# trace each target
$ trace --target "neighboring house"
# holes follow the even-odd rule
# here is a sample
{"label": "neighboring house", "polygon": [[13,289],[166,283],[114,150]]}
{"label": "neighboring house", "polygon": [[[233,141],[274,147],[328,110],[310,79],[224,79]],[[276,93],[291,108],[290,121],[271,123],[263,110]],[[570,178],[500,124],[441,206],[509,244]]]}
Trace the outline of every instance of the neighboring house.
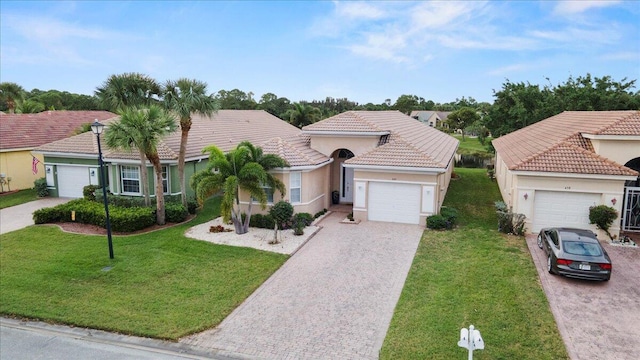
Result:
{"label": "neighboring house", "polygon": [[[496,164],[495,173],[504,201],[514,212],[526,215],[526,224],[528,231],[534,233],[545,227],[562,226],[597,229],[588,222],[589,207],[603,204],[615,208],[626,221],[626,230],[640,231],[640,185],[638,181],[640,166],[640,111],[567,111],[509,134],[492,141],[496,151]],[[620,232],[620,220],[612,225],[612,233]]]}
{"label": "neighboring house", "polygon": [[[291,167],[274,170],[275,175],[286,185],[286,193],[284,197],[267,189],[269,204],[283,199],[290,202],[297,212],[315,213],[331,205],[333,191],[338,191],[340,203],[353,204],[354,218],[359,219],[424,224],[427,216],[438,212],[447,190],[453,166],[453,159],[458,143],[456,139],[416,121],[397,111],[370,112],[366,111],[347,112],[305,127],[301,130],[263,111],[255,110],[221,110],[210,118],[193,115],[193,125],[189,133],[185,173],[188,178],[196,172],[205,168],[208,155],[202,153],[202,148],[213,144],[225,151],[229,151],[245,140],[263,148],[264,152],[276,154],[286,159]],[[89,184],[98,184],[97,145],[95,134],[88,133],[41,146],[36,150],[44,154],[45,164],[54,170],[50,184],[52,193],[59,196],[81,197],[83,187]],[[137,152],[128,153],[103,147],[104,158],[108,168],[108,187],[113,194],[140,196],[139,163]],[[161,161],[165,169],[165,194],[179,194],[177,163],[180,135],[179,131],[166,137],[159,146]],[[246,205],[250,199],[247,194],[240,194],[241,202]],[[193,190],[189,188],[188,196],[193,196]],[[150,163],[146,170],[152,175]],[[151,184],[156,178],[149,176]]]}
{"label": "neighboring house", "polygon": [[432,127],[448,127],[446,123],[445,123],[448,117],[451,112],[435,111],[412,111],[410,115],[413,118]]}
{"label": "neighboring house", "polygon": [[[41,113],[29,114],[8,114],[0,113],[0,181],[5,181],[2,187],[4,191],[33,188],[35,180],[45,176],[42,155],[33,153],[33,149],[44,144],[71,136],[85,124],[92,123],[96,120],[102,121],[116,116],[115,114],[105,111],[46,111]],[[33,161],[34,156],[38,161]],[[10,178],[10,183],[6,183]]]}

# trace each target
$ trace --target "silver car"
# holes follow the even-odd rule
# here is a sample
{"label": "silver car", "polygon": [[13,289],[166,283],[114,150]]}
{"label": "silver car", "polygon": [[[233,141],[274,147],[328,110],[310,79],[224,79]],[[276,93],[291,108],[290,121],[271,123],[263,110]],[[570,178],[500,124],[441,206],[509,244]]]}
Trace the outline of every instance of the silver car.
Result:
{"label": "silver car", "polygon": [[570,277],[593,280],[600,280],[607,281],[611,278],[612,266],[610,258],[597,239],[596,234],[589,230],[570,228],[545,228],[540,231],[537,241],[538,247],[544,250],[547,255],[547,270],[552,274],[558,274]]}

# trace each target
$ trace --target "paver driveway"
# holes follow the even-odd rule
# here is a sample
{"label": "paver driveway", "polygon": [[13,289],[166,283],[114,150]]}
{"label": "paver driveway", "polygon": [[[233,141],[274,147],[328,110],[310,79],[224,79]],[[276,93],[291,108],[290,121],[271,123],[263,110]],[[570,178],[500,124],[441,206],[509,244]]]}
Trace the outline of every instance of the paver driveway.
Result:
{"label": "paver driveway", "polygon": [[566,278],[549,274],[546,270],[546,255],[536,246],[536,235],[529,235],[526,240],[538,271],[541,282],[557,324],[571,358],[575,360],[587,359],[592,360],[600,359],[633,360],[640,359],[640,248],[616,247],[603,242],[604,247],[612,259],[613,269],[611,280],[607,282],[596,282]]}
{"label": "paver driveway", "polygon": [[347,214],[333,213],[319,224],[324,227],[253,294],[216,328],[182,339],[184,343],[205,348],[222,350],[222,354],[238,357],[274,359],[377,359],[383,341],[423,231],[421,226],[372,222],[364,222],[357,225],[339,223]]}

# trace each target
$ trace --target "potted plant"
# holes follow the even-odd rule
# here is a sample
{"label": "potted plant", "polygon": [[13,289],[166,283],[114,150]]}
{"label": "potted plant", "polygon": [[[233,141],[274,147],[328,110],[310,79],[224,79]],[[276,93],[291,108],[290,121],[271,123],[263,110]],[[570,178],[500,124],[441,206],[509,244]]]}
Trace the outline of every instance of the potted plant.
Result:
{"label": "potted plant", "polygon": [[332,190],[332,204],[337,205],[335,204],[339,204],[340,196],[339,192],[338,190],[334,190],[333,192]]}

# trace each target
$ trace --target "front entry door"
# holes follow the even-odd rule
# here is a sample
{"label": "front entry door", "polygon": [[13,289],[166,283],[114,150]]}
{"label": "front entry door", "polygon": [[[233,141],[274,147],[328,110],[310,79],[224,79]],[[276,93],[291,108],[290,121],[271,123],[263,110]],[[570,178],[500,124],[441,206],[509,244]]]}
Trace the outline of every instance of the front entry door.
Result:
{"label": "front entry door", "polygon": [[349,168],[342,166],[342,170],[341,175],[342,173],[341,190],[341,202],[346,203],[353,203],[353,190],[354,170],[353,168]]}

